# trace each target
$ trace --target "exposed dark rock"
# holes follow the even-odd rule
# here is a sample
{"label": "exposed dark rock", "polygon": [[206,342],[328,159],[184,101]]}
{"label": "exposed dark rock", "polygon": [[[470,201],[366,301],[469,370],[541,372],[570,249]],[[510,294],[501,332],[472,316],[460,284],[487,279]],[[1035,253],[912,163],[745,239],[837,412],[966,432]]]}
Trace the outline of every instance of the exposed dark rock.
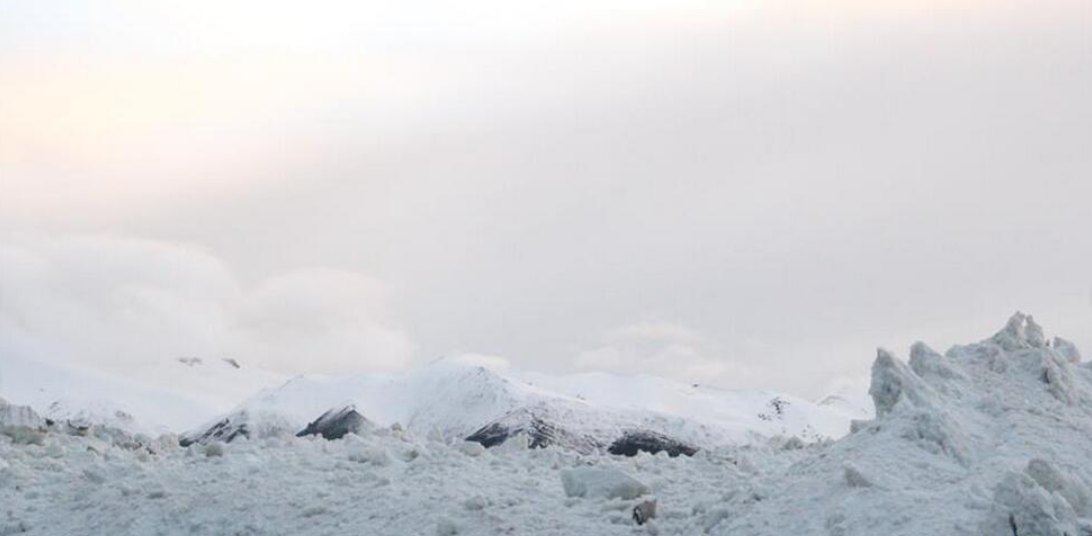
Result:
{"label": "exposed dark rock", "polygon": [[644,430],[639,431],[629,431],[610,445],[607,451],[614,455],[635,456],[639,451],[654,454],[665,451],[672,457],[676,457],[680,455],[692,456],[697,452],[698,448],[660,433]]}
{"label": "exposed dark rock", "polygon": [[648,522],[648,521],[657,517],[657,500],[653,498],[654,499],[645,500],[637,504],[632,511],[632,517],[637,525],[643,525]]}
{"label": "exposed dark rock", "polygon": [[550,446],[558,446],[589,454],[601,447],[594,438],[574,432],[542,418],[527,410],[516,410],[470,434],[465,440],[479,443],[488,448],[500,445],[509,439],[522,433],[527,435],[529,448],[544,448]]}
{"label": "exposed dark rock", "polygon": [[372,427],[372,423],[361,414],[355,410],[355,406],[350,405],[337,410],[332,409],[325,412],[314,421],[308,424],[306,428],[297,434],[298,437],[313,435],[320,435],[324,438],[330,440],[339,439],[350,433],[358,433]]}
{"label": "exposed dark rock", "polygon": [[246,423],[238,424],[233,423],[232,418],[228,417],[219,421],[202,432],[196,435],[191,435],[183,436],[178,443],[183,447],[187,447],[195,443],[206,444],[212,441],[219,441],[228,443],[241,436],[249,438],[250,434]]}
{"label": "exposed dark rock", "polygon": [[767,403],[767,407],[772,411],[768,412],[760,413],[756,416],[765,421],[772,421],[776,419],[782,419],[784,416],[786,408],[790,405],[790,402],[779,397],[775,397]]}
{"label": "exposed dark rock", "polygon": [[503,443],[514,434],[512,429],[508,426],[499,422],[495,422],[487,425],[465,438],[467,441],[476,442],[487,448],[491,448]]}

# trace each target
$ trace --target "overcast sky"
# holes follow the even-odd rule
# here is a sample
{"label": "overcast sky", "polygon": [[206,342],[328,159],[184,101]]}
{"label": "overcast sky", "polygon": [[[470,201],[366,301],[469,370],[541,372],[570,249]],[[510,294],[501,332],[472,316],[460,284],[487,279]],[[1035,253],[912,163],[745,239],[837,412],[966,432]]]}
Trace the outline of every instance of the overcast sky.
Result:
{"label": "overcast sky", "polygon": [[780,389],[811,397],[866,376],[877,345],[900,352],[918,338],[940,349],[989,336],[1017,309],[1032,313],[1048,330],[1092,349],[1092,3],[1085,1],[552,0],[228,2],[0,0],[0,351],[111,369],[142,359],[225,354],[287,372],[396,370],[446,354],[470,352],[506,358],[517,367],[545,371],[606,370],[646,372],[730,387]]}

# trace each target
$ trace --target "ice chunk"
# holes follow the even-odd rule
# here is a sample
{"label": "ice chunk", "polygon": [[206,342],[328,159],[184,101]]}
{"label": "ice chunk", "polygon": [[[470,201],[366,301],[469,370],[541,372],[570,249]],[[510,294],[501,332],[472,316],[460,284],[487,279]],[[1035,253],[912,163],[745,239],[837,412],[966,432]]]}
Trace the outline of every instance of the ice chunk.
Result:
{"label": "ice chunk", "polygon": [[895,358],[893,354],[882,348],[877,350],[877,357],[872,367],[872,381],[869,392],[873,399],[877,417],[882,417],[892,412],[895,407],[904,400],[915,406],[929,406],[936,396],[930,387],[923,382],[919,376],[904,363]]}
{"label": "ice chunk", "polygon": [[1053,353],[1045,352],[1042,355],[1042,365],[1041,380],[1047,384],[1048,391],[1058,400],[1069,405],[1075,404],[1078,398],[1070,363]]}
{"label": "ice chunk", "polygon": [[205,455],[208,457],[220,457],[224,456],[225,450],[222,442],[214,442],[209,444],[205,448]]}
{"label": "ice chunk", "polygon": [[851,464],[847,464],[844,469],[844,479],[847,486],[855,488],[865,488],[872,487],[873,484],[858,468]]}
{"label": "ice chunk", "polygon": [[1027,315],[1025,322],[1025,335],[1027,344],[1031,347],[1036,348],[1044,348],[1046,341],[1042,327],[1036,323],[1034,319],[1031,315]]}
{"label": "ice chunk", "polygon": [[969,446],[969,442],[958,426],[946,415],[938,411],[927,409],[919,409],[912,413],[905,422],[906,427],[901,434],[903,438],[914,442],[924,449],[935,454],[943,454],[951,457],[963,464],[970,463],[972,449]]}
{"label": "ice chunk", "polygon": [[1081,360],[1081,355],[1075,344],[1065,339],[1058,337],[1054,337],[1052,344],[1055,352],[1071,363],[1079,363]]}
{"label": "ice chunk", "polygon": [[1033,317],[1017,311],[1007,322],[1005,327],[989,340],[996,344],[1006,351],[1011,351],[1030,348],[1042,348],[1046,346],[1042,327],[1036,323]]}
{"label": "ice chunk", "polygon": [[990,340],[1006,351],[1011,351],[1026,347],[1025,321],[1026,317],[1022,312],[1017,312],[1009,318],[1004,328],[994,335]]}
{"label": "ice chunk", "polygon": [[910,368],[919,376],[924,379],[937,378],[947,380],[958,378],[959,374],[955,370],[948,362],[947,359],[922,342],[913,343],[911,349],[909,363]]}
{"label": "ice chunk", "polygon": [[584,466],[566,469],[561,472],[561,479],[566,495],[572,497],[611,499],[618,498],[628,500],[635,499],[650,492],[649,487],[618,469],[612,468]]}
{"label": "ice chunk", "polygon": [[633,510],[632,516],[637,525],[643,525],[650,520],[657,517],[657,500],[654,498],[642,501],[635,506]]}
{"label": "ice chunk", "polygon": [[38,429],[23,425],[15,425],[13,426],[0,426],[0,433],[10,438],[12,442],[17,445],[44,445],[45,438],[45,434]]}
{"label": "ice chunk", "polygon": [[28,406],[10,404],[0,397],[0,426],[25,426],[35,428],[40,427],[44,425],[44,421],[33,409]]}
{"label": "ice chunk", "polygon": [[376,446],[363,445],[354,446],[348,455],[348,460],[360,463],[367,463],[376,466],[386,466],[391,464],[393,460],[387,450]]}
{"label": "ice chunk", "polygon": [[482,444],[471,441],[463,441],[456,446],[456,449],[468,456],[475,457],[479,456],[485,453],[486,449]]}
{"label": "ice chunk", "polygon": [[1081,517],[1088,517],[1092,512],[1092,493],[1086,485],[1079,479],[1070,477],[1064,474],[1053,464],[1045,460],[1036,458],[1030,461],[1025,471],[1033,480],[1046,490],[1060,494]]}
{"label": "ice chunk", "polygon": [[1070,504],[1060,495],[1051,493],[1026,474],[1013,472],[1007,475],[995,490],[994,503],[980,530],[981,534],[1000,535],[1070,536],[1079,534],[1077,516]]}

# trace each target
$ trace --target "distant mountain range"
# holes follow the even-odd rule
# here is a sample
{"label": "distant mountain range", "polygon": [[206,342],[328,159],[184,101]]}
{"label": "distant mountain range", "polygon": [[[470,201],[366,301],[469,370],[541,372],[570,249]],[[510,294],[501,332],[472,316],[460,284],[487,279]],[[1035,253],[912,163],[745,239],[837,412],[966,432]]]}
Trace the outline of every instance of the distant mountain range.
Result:
{"label": "distant mountain range", "polygon": [[868,401],[858,404],[841,395],[832,395],[819,404],[781,393],[736,391],[672,381],[652,376],[597,373],[551,375],[486,368],[456,357],[440,359],[404,373],[285,377],[241,365],[233,360],[185,358],[151,364],[124,378],[29,360],[0,358],[0,393],[11,402],[33,406],[44,418],[101,424],[141,433],[177,432],[183,443],[255,439],[285,434],[314,433],[338,437],[361,426],[399,426],[420,434],[430,434],[452,440],[470,439],[491,447],[516,437],[532,446],[556,444],[580,451],[605,450],[621,452],[662,448],[674,454],[709,446],[752,443],[776,436],[795,437],[807,442],[840,437],[849,431],[851,420],[871,418]]}

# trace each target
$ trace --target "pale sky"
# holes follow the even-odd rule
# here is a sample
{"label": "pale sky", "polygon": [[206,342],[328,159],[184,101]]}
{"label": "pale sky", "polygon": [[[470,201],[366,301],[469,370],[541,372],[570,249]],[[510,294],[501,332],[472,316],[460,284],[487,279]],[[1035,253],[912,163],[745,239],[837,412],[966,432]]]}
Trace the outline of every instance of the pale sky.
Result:
{"label": "pale sky", "polygon": [[696,0],[219,2],[0,0],[0,351],[115,370],[135,360],[224,354],[289,373],[400,369],[462,351],[503,357],[519,368],[549,371],[606,370],[649,373],[737,388],[773,388],[813,397],[866,376],[877,345],[902,353],[918,338],[940,349],[992,335],[1016,309],[1032,313],[1048,330],[1092,351],[1092,4],[1085,0],[992,2]]}

